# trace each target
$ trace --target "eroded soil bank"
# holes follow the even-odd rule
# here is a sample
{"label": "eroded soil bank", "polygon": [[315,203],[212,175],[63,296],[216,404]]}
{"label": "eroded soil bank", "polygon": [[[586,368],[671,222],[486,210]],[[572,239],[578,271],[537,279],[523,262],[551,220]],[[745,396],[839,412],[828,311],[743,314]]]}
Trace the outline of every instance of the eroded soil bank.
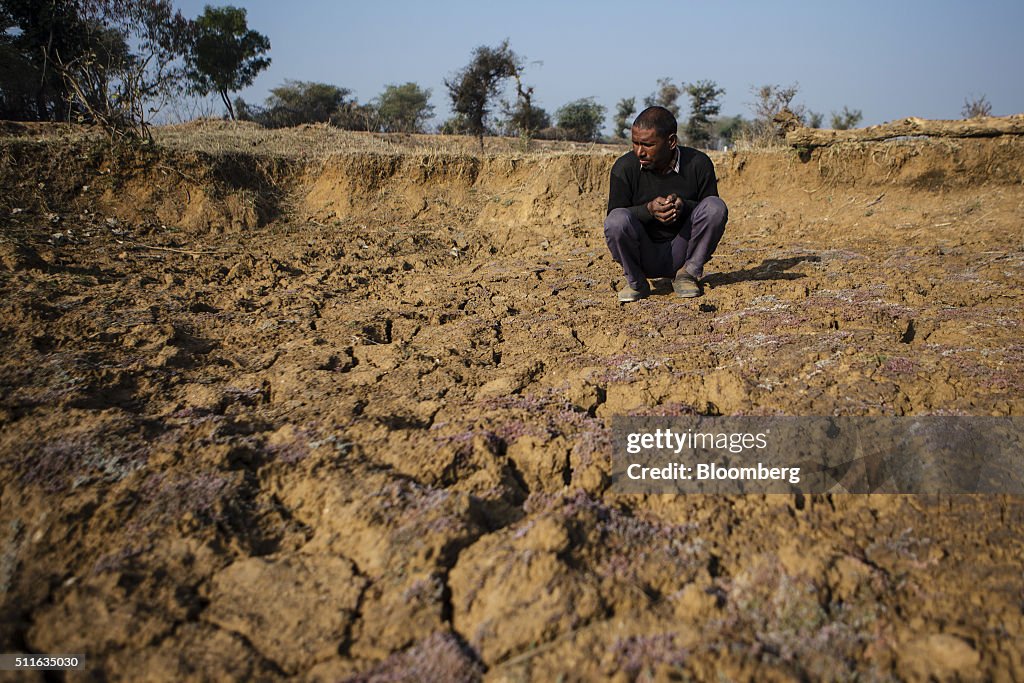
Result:
{"label": "eroded soil bank", "polygon": [[730,223],[699,300],[657,295],[625,308],[614,300],[621,273],[606,252],[600,230],[608,171],[618,149],[485,154],[418,148],[286,156],[234,149],[204,152],[169,136],[156,151],[111,150],[98,142],[21,134],[0,143],[0,334],[5,352],[0,364],[0,651],[87,653],[89,666],[68,680],[310,680],[635,679],[1018,680],[1024,676],[1022,500],[989,496],[616,496],[608,491],[610,417],[623,414],[1020,415],[1024,356],[1021,338],[1024,145],[1014,137],[946,143],[917,140],[818,150],[804,162],[792,151],[715,156]]}

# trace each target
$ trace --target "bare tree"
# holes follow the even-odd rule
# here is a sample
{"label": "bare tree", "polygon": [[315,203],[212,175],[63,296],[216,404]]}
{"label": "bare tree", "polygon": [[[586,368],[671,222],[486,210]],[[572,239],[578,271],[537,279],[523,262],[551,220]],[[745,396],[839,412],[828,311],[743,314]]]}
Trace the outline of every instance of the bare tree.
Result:
{"label": "bare tree", "polygon": [[534,88],[530,86],[525,86],[522,80],[522,68],[518,68],[512,76],[515,80],[517,97],[514,105],[504,102],[503,107],[505,134],[516,135],[527,138],[533,138],[541,130],[550,127],[551,123],[550,117],[546,111],[533,103]]}
{"label": "bare tree", "polygon": [[787,121],[796,122],[797,126],[805,120],[805,108],[792,102],[799,90],[799,84],[794,83],[786,87],[768,84],[751,88],[756,100],[750,106],[754,116],[742,138],[742,142],[755,147],[771,145],[780,135],[779,125],[775,120],[781,113]]}
{"label": "bare tree", "polygon": [[992,106],[988,101],[984,94],[977,97],[972,95],[965,99],[964,106],[961,113],[965,119],[969,118],[984,117],[991,116]]}

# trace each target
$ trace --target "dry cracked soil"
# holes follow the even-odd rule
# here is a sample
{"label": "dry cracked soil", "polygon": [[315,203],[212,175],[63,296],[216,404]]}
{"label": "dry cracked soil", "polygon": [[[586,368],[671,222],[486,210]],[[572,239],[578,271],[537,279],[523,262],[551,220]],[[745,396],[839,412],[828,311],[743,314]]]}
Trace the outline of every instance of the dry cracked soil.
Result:
{"label": "dry cracked soil", "polygon": [[[803,154],[782,150],[713,155],[730,221],[700,298],[684,301],[665,291],[626,307],[614,300],[622,273],[606,252],[600,226],[615,147],[441,148],[426,138],[343,135],[314,126],[287,134],[209,123],[159,131],[153,148],[120,148],[76,130],[6,126],[0,145],[0,652],[85,653],[88,664],[65,680],[856,680],[1021,680],[1024,676],[1024,499],[1005,495],[625,496],[609,491],[610,423],[615,415],[1021,415],[1023,404],[1024,143],[1017,137],[848,144]],[[45,677],[0,672],[0,680],[58,680]]]}

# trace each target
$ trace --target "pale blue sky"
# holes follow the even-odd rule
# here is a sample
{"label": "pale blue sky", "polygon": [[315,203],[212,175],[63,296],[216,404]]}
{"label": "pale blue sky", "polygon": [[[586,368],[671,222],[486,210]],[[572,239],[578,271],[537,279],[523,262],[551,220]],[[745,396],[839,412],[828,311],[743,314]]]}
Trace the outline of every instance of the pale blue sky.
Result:
{"label": "pale blue sky", "polygon": [[1024,0],[981,0],[961,3],[948,0],[774,1],[734,0],[571,3],[533,0],[498,4],[464,0],[434,3],[399,0],[384,2],[241,0],[208,3],[201,0],[173,0],[186,16],[196,17],[206,4],[246,7],[250,27],[270,37],[272,66],[241,94],[248,102],[261,103],[271,89],[287,79],[325,82],[350,89],[361,103],[372,99],[388,85],[412,81],[432,90],[436,124],[451,114],[444,80],[468,62],[473,48],[510,39],[511,48],[531,62],[523,80],[535,88],[535,102],[553,114],[558,107],[577,98],[592,96],[612,113],[619,98],[651,94],[659,77],[688,82],[710,78],[726,89],[722,114],[750,116],[751,87],[762,84],[801,85],[796,102],[828,116],[846,105],[864,112],[863,126],[904,117],[959,118],[966,96],[986,95],[997,115],[1024,112]]}

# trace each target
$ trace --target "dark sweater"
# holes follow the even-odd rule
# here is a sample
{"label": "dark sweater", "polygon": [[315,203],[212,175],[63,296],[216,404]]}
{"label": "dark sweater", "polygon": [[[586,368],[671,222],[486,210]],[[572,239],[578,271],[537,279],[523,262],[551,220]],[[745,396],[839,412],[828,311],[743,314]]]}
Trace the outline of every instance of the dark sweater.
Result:
{"label": "dark sweater", "polygon": [[[657,242],[671,240],[677,235],[682,224],[700,201],[710,196],[718,196],[717,181],[713,164],[708,156],[699,150],[680,146],[679,174],[671,170],[662,176],[651,170],[642,169],[635,153],[631,151],[618,159],[613,166],[611,173],[608,207],[608,213],[617,208],[628,208],[644,226],[652,240]],[[673,193],[684,200],[684,208],[679,217],[674,223],[664,224],[655,219],[645,205],[656,197],[668,196]]]}

